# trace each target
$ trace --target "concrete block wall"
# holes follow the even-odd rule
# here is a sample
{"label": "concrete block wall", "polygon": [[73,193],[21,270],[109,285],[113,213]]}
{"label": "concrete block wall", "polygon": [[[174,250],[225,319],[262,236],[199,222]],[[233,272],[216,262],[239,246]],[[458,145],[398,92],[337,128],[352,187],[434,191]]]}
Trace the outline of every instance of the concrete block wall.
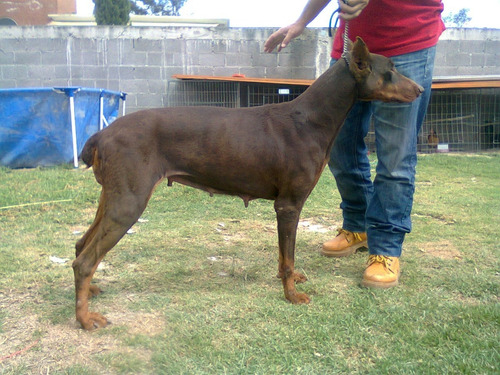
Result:
{"label": "concrete block wall", "polygon": [[[280,53],[266,54],[262,51],[266,38],[275,30],[263,28],[231,28],[169,27],[44,27],[0,27],[0,88],[64,86],[79,86],[127,92],[127,112],[167,105],[167,94],[168,82],[173,74],[228,76],[238,73],[251,77],[314,79],[329,67],[330,40],[326,29],[309,29]],[[500,30],[482,29],[446,30],[439,43],[434,74],[440,76],[473,75],[500,75]]]}
{"label": "concrete block wall", "polygon": [[434,74],[436,76],[467,76],[500,75],[500,29],[449,29],[444,32],[438,43]]}

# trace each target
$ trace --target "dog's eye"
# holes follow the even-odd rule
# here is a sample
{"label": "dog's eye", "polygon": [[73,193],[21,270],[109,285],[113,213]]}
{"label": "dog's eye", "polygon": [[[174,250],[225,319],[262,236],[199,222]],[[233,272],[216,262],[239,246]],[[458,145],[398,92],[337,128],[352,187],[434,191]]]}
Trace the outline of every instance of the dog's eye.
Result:
{"label": "dog's eye", "polygon": [[389,72],[385,72],[383,76],[384,77],[384,81],[388,82],[392,81],[393,72],[391,71],[387,71]]}

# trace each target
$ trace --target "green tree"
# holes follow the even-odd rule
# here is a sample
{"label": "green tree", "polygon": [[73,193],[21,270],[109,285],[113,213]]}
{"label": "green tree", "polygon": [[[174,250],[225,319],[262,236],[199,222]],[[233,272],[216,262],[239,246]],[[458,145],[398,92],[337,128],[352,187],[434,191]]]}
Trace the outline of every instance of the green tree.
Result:
{"label": "green tree", "polygon": [[471,10],[467,8],[463,8],[456,13],[449,13],[445,18],[444,16],[443,20],[447,26],[460,28],[464,26],[467,22],[471,21],[472,18],[468,16],[468,12]]}
{"label": "green tree", "polygon": [[142,15],[157,15],[178,16],[180,8],[181,8],[187,0],[130,0],[131,10],[133,14]]}
{"label": "green tree", "polygon": [[129,22],[129,16],[131,8],[129,0],[93,0],[95,5],[94,10],[94,14],[96,21],[97,25],[127,25]]}

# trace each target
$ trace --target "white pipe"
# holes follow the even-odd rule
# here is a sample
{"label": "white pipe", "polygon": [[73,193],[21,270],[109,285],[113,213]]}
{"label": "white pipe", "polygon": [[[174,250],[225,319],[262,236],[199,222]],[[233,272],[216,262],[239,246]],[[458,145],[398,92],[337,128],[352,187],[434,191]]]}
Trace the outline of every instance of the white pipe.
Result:
{"label": "white pipe", "polygon": [[100,94],[99,109],[99,130],[102,130],[103,128],[103,95],[102,90]]}
{"label": "white pipe", "polygon": [[72,135],[73,151],[73,155],[74,167],[78,169],[78,159],[77,142],[76,129],[75,118],[74,99],[73,92],[71,92],[69,97],[70,103],[70,107],[71,127]]}
{"label": "white pipe", "polygon": [[127,94],[123,92],[121,94],[122,101],[123,99],[122,108],[122,116],[125,116],[126,110],[126,96]]}

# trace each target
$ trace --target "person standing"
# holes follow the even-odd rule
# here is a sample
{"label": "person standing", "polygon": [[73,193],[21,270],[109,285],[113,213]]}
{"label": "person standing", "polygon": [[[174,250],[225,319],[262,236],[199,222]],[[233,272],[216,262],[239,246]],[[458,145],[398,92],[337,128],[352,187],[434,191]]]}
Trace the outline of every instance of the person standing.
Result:
{"label": "person standing", "polygon": [[[415,0],[409,1],[387,0],[339,0],[340,25],[334,38],[331,56],[333,65],[341,56],[343,49],[343,34],[348,20],[348,37],[352,39],[359,36],[364,40],[371,52],[390,57],[398,71],[423,87],[425,91],[418,99],[411,103],[356,102],[350,112],[333,145],[330,156],[329,167],[336,181],[342,201],[340,205],[343,216],[343,224],[336,237],[324,243],[321,252],[324,256],[337,257],[350,255],[363,247],[369,247],[369,257],[361,284],[366,287],[389,288],[398,285],[400,273],[400,258],[405,235],[411,231],[411,214],[415,184],[415,169],[417,161],[417,136],[420,129],[429,103],[436,46],[444,27],[441,17],[443,6],[441,0]],[[331,0],[309,0],[297,21],[273,33],[266,41],[264,47],[264,52],[280,51],[304,31],[306,27],[323,9]],[[368,133],[371,121],[374,125],[377,155],[376,176],[372,182],[367,148],[364,139]]]}

